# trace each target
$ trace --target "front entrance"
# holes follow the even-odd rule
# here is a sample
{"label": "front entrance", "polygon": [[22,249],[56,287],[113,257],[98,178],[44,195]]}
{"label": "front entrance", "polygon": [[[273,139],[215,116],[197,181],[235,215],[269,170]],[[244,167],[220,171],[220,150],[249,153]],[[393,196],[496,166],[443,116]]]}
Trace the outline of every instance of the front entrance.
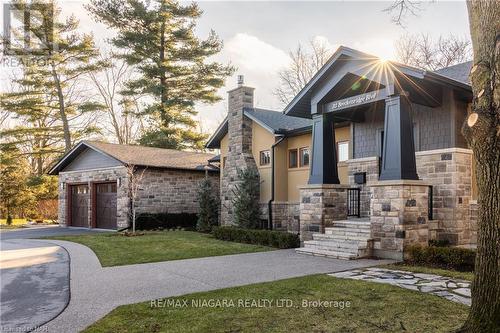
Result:
{"label": "front entrance", "polygon": [[89,200],[89,189],[88,185],[82,185],[73,185],[70,187],[71,199],[71,226],[78,227],[89,227],[88,222]]}
{"label": "front entrance", "polygon": [[96,227],[104,229],[117,229],[117,186],[115,182],[111,183],[103,183],[95,184],[95,209]]}

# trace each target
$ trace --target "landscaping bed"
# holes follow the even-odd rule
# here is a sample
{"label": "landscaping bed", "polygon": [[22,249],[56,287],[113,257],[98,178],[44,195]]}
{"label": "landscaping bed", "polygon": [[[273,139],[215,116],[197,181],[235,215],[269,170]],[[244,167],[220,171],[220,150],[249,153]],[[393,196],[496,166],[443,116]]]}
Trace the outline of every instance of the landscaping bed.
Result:
{"label": "landscaping bed", "polygon": [[[325,275],[309,276],[246,286],[192,294],[154,303],[157,307],[152,307],[150,302],[121,306],[85,330],[86,333],[108,332],[283,332],[449,332],[459,327],[465,321],[468,311],[467,306],[448,301],[440,297],[404,289],[394,286],[361,281],[335,278]],[[268,300],[275,302],[269,306],[258,307],[249,303],[239,301]],[[290,300],[294,305],[290,307],[277,307],[277,302],[284,299]],[[226,306],[213,307],[209,306],[196,307],[195,304],[216,304],[226,299]],[[327,301],[331,306],[314,306],[318,300]],[[189,306],[176,307],[172,304],[183,304],[185,300]],[[248,308],[237,304],[251,304]],[[237,305],[231,308],[230,301]]]}
{"label": "landscaping bed", "polygon": [[175,230],[177,231],[152,231],[144,232],[144,235],[132,237],[127,237],[117,233],[110,233],[89,235],[49,237],[55,239],[71,241],[87,246],[94,251],[100,261],[102,266],[115,266],[154,262],[205,257],[244,253],[267,251],[274,250],[271,247],[222,241],[214,238],[210,235],[196,232]]}

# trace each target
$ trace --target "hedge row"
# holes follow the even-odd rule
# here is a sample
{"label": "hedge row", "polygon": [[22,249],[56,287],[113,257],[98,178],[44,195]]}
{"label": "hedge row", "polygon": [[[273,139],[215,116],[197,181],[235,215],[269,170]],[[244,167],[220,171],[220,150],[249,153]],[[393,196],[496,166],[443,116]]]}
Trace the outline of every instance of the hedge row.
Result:
{"label": "hedge row", "polygon": [[195,230],[198,218],[197,214],[179,213],[180,214],[162,213],[158,213],[154,214],[150,213],[139,214],[136,218],[136,229],[139,230],[167,229],[178,228],[182,228],[188,230]]}
{"label": "hedge row", "polygon": [[460,271],[473,271],[474,267],[476,252],[475,250],[455,247],[440,247],[432,246],[410,245],[405,248],[405,260],[410,264],[437,267],[447,269],[452,269]]}
{"label": "hedge row", "polygon": [[247,229],[224,226],[222,227],[216,227],[212,228],[212,233],[214,237],[221,240],[230,241],[260,245],[274,247],[283,249],[300,247],[300,240],[298,235],[292,233],[277,231],[251,229]]}

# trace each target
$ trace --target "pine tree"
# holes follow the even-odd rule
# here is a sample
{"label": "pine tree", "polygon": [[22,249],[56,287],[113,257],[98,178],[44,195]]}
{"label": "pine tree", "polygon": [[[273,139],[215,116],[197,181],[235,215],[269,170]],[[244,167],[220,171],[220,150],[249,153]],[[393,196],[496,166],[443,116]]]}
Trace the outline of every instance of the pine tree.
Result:
{"label": "pine tree", "polygon": [[200,149],[206,136],[196,131],[196,122],[194,117],[197,113],[194,107],[196,102],[213,103],[221,99],[216,92],[224,83],[224,79],[233,73],[233,68],[216,62],[207,62],[207,58],[218,53],[222,47],[222,43],[213,30],[205,40],[199,39],[195,34],[196,21],[202,13],[197,4],[181,5],[177,1],[167,0],[91,0],[88,9],[98,21],[106,24],[117,31],[117,36],[112,39],[112,44],[123,50],[122,56],[129,65],[133,65],[139,74],[138,78],[128,81],[125,93],[132,95],[145,95],[151,97],[152,101],[143,111],[154,124],[153,129],[143,135],[140,144],[174,149],[191,148]]}
{"label": "pine tree", "polygon": [[248,168],[243,170],[238,170],[238,183],[232,191],[233,195],[232,201],[234,214],[233,217],[234,218],[233,223],[242,228],[255,229],[260,227],[259,192],[259,175],[257,171]]}
{"label": "pine tree", "polygon": [[[16,83],[30,89],[22,89],[17,92],[2,95],[3,106],[6,110],[22,115],[29,111],[50,112],[51,118],[56,118],[62,130],[65,151],[70,150],[74,141],[90,132],[96,131],[94,127],[89,125],[87,114],[91,114],[100,109],[101,105],[81,96],[83,89],[78,80],[84,75],[108,65],[97,58],[99,53],[94,44],[93,36],[89,34],[83,34],[78,32],[79,21],[73,16],[65,18],[60,17],[61,11],[54,1],[36,0],[29,2],[22,0],[15,0],[9,5],[15,9],[14,13],[29,13],[31,24],[23,27],[23,33],[34,37],[29,49],[21,48],[9,48],[9,54],[17,59],[23,66],[24,77]],[[13,35],[19,36],[21,32],[13,30]],[[18,20],[24,20],[24,16],[19,16]],[[2,42],[8,46],[8,41]],[[42,97],[41,92],[46,92]]]}
{"label": "pine tree", "polygon": [[210,232],[213,226],[216,226],[218,223],[218,217],[219,199],[218,192],[214,190],[211,180],[207,177],[200,182],[198,194],[198,199],[200,210],[198,216],[197,226],[196,227],[198,231],[203,232]]}

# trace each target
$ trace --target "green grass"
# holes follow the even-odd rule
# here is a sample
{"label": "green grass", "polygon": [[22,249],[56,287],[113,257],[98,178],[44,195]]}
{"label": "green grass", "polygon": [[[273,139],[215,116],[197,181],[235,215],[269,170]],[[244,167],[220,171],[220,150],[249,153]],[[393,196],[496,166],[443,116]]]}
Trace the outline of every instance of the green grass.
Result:
{"label": "green grass", "polygon": [[50,239],[66,240],[82,244],[92,249],[100,260],[102,266],[114,266],[154,262],[235,254],[242,253],[268,251],[274,249],[269,247],[223,241],[215,239],[210,235],[196,232],[184,231],[162,231],[160,232],[146,232],[146,234],[141,236],[127,237],[117,233],[107,233],[92,235],[50,237]]}
{"label": "green grass", "polygon": [[444,269],[427,267],[423,266],[417,266],[399,263],[397,264],[382,265],[378,267],[380,267],[398,270],[409,271],[416,273],[434,274],[448,277],[452,278],[461,279],[465,280],[472,281],[474,274],[473,272],[463,272],[452,270],[448,270]]}
{"label": "green grass", "polygon": [[[293,301],[293,307],[287,308],[273,306],[265,308],[221,307],[217,308],[198,308],[190,306],[182,308],[165,307],[153,308],[150,302],[121,306],[88,328],[84,332],[90,333],[105,332],[201,332],[205,333],[226,332],[409,332],[449,332],[457,328],[465,321],[468,311],[468,307],[435,296],[388,285],[369,282],[334,278],[324,274],[304,277],[187,295],[171,299],[187,300],[190,305],[192,300],[232,300],[237,305],[239,299],[265,299],[270,300],[289,299]],[[343,308],[335,307],[303,308],[302,300],[349,301],[352,306]]]}

